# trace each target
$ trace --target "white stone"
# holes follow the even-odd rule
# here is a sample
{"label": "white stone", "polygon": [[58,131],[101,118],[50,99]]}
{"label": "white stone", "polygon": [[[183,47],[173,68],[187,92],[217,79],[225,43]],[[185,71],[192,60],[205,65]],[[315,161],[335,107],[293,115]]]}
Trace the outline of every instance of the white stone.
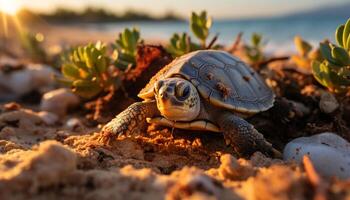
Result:
{"label": "white stone", "polygon": [[38,112],[38,116],[48,125],[53,125],[59,121],[59,117],[55,114],[50,112],[44,111],[40,111],[42,112]]}
{"label": "white stone", "polygon": [[64,88],[60,88],[46,93],[43,96],[41,102],[40,107],[42,111],[46,111],[54,113],[59,116],[64,116],[68,110],[70,108],[75,107],[79,105],[80,101],[79,97],[73,93],[68,89]]}
{"label": "white stone", "polygon": [[346,140],[339,136],[333,133],[327,132],[309,137],[303,137],[297,138],[288,143],[284,149],[283,156],[283,160],[294,160],[300,164],[304,155],[308,155],[310,158],[317,172],[327,177],[337,176],[338,177],[344,179],[350,178],[350,144]]}
{"label": "white stone", "polygon": [[0,100],[9,100],[18,98],[25,94],[26,94],[34,90],[43,91],[48,90],[45,88],[53,88],[55,82],[53,79],[53,75],[56,73],[50,66],[38,64],[29,64],[25,68],[16,70],[10,72],[6,72],[0,71]]}
{"label": "white stone", "polygon": [[331,113],[338,109],[339,105],[339,104],[337,100],[334,95],[328,92],[322,92],[320,99],[319,106],[322,112],[327,113]]}
{"label": "white stone", "polygon": [[71,130],[73,130],[79,127],[83,127],[82,122],[77,118],[70,118],[70,119],[66,121],[66,127]]}

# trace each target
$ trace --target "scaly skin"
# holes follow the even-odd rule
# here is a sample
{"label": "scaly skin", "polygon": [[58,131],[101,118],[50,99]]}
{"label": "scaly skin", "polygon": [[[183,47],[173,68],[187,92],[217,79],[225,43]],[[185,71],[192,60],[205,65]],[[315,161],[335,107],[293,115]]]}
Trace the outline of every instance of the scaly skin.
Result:
{"label": "scaly skin", "polygon": [[131,105],[126,109],[115,117],[114,119],[104,126],[101,132],[101,141],[108,144],[111,139],[124,135],[129,136],[141,134],[147,126],[146,118],[151,117],[159,113],[155,101],[151,101],[147,102],[137,102]]}
{"label": "scaly skin", "polygon": [[239,154],[244,157],[249,156],[256,151],[261,151],[262,153],[270,155],[274,157],[281,157],[281,153],[277,150],[273,148],[271,144],[265,140],[264,136],[255,129],[253,125],[249,124],[248,122],[241,118],[235,115],[230,112],[223,112],[217,116],[217,123],[223,133],[225,138],[235,150]]}

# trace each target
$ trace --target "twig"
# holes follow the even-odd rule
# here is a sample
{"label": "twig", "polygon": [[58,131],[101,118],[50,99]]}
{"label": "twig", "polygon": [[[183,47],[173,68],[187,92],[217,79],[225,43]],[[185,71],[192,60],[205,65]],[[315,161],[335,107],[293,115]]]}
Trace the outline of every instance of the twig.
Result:
{"label": "twig", "polygon": [[232,46],[228,51],[229,53],[233,54],[238,48],[239,44],[240,44],[243,33],[244,32],[239,32],[235,39],[235,40]]}
{"label": "twig", "polygon": [[261,61],[255,64],[256,67],[258,68],[262,66],[266,65],[273,62],[280,61],[288,60],[290,57],[288,56],[285,56],[281,57],[274,57],[267,60]]}
{"label": "twig", "polygon": [[186,41],[188,45],[186,45],[186,52],[190,52],[191,50],[191,39],[188,35],[186,38],[187,41]]}
{"label": "twig", "polygon": [[209,44],[206,48],[207,49],[213,48],[212,47],[218,38],[219,34],[217,33],[213,38]]}
{"label": "twig", "polygon": [[324,200],[328,199],[326,197],[327,184],[324,181],[318,174],[315,169],[309,157],[305,155],[303,158],[303,163],[307,177],[309,181],[314,188],[315,192],[314,196],[314,200]]}

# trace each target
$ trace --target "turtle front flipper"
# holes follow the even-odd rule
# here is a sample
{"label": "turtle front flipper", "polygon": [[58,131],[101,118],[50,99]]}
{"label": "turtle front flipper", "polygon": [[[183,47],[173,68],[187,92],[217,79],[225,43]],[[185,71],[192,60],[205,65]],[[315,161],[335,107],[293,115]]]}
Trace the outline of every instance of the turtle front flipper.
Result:
{"label": "turtle front flipper", "polygon": [[131,105],[103,127],[101,132],[101,136],[100,140],[105,143],[110,141],[113,138],[123,135],[129,136],[136,135],[140,134],[147,127],[147,123],[146,118],[152,117],[158,113],[158,110],[155,101],[149,101],[147,102],[137,102]]}
{"label": "turtle front flipper", "polygon": [[260,133],[249,123],[243,119],[229,112],[226,112],[219,116],[217,122],[220,128],[224,135],[225,141],[229,142],[233,147],[237,153],[243,156],[248,156],[252,155],[256,151],[261,151],[262,153],[276,157],[281,157],[281,153],[277,150],[273,148],[271,144],[265,140],[264,136]]}

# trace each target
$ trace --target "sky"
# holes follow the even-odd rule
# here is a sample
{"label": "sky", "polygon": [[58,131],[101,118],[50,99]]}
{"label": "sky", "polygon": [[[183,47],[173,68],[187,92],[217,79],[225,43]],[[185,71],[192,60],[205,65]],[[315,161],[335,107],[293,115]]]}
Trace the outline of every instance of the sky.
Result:
{"label": "sky", "polygon": [[170,11],[185,17],[192,11],[206,10],[215,18],[237,18],[256,17],[261,16],[265,17],[282,15],[324,6],[344,3],[350,0],[269,0],[5,0],[8,1],[15,1],[23,7],[26,7],[36,11],[45,12],[50,12],[54,10],[58,7],[70,8],[76,10],[81,10],[89,6],[104,8],[114,12],[122,12],[129,9],[139,10],[158,16]]}

